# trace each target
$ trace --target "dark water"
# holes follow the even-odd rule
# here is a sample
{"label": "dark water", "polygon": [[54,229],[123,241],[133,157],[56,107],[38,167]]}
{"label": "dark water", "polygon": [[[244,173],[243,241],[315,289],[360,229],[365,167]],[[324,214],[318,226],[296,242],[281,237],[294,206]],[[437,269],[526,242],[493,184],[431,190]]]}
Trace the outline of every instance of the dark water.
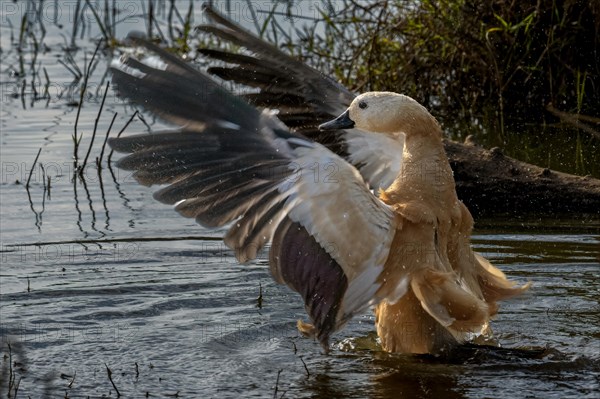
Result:
{"label": "dark water", "polygon": [[[500,229],[507,221],[486,221],[487,230],[479,230],[473,238],[474,247],[519,282],[533,281],[529,294],[504,303],[492,327],[504,348],[524,348],[529,351],[491,351],[467,349],[446,358],[419,357],[381,353],[376,344],[371,312],[355,319],[333,339],[331,354],[325,355],[317,343],[299,336],[294,323],[305,315],[299,296],[271,282],[264,254],[249,265],[239,265],[218,239],[224,231],[207,231],[151,199],[152,190],[138,186],[126,172],[108,168],[106,150],[100,173],[93,161],[100,153],[105,133],[115,111],[114,135],[134,112],[109,91],[88,166],[80,178],[73,179],[72,134],[78,108],[68,104],[79,99],[78,85],[68,88],[74,76],[57,60],[64,60],[62,33],[70,38],[68,23],[61,29],[47,22],[47,52],[40,51],[34,61],[33,51],[18,52],[9,37],[17,36],[21,14],[11,20],[16,28],[10,29],[6,9],[14,3],[2,1],[2,108],[0,114],[2,179],[0,189],[1,248],[0,293],[0,337],[3,355],[0,394],[5,396],[13,374],[19,385],[18,397],[116,397],[106,368],[122,397],[175,397],[274,397],[333,397],[556,397],[598,397],[600,370],[600,235],[597,228],[548,221],[545,228],[529,231],[526,225]],[[104,56],[90,79],[90,98],[81,109],[79,131],[83,133],[79,155],[81,164],[89,145],[103,90]],[[33,101],[32,76],[45,83],[44,66],[51,81],[50,100]],[[95,47],[84,38],[84,48],[73,54],[81,69]],[[127,132],[143,132],[146,126],[136,119]],[[22,98],[20,88],[24,78],[28,82]],[[29,191],[24,186],[32,170]],[[41,147],[38,163],[32,162]],[[22,55],[24,76],[19,70]],[[127,25],[122,34],[136,27]]]}

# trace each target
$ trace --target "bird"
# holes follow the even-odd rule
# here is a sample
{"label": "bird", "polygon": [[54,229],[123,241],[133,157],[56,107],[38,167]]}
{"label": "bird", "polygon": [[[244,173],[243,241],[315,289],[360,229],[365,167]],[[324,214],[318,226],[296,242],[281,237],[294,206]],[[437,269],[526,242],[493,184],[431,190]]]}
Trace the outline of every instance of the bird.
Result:
{"label": "bird", "polygon": [[[382,350],[395,353],[436,354],[462,344],[477,336],[491,337],[490,320],[498,313],[498,301],[524,293],[530,284],[518,285],[471,248],[470,237],[474,222],[468,209],[457,197],[453,175],[442,144],[442,128],[428,110],[411,97],[393,92],[368,92],[357,95],[329,77],[290,56],[206,6],[202,9],[212,22],[197,29],[240,47],[245,53],[200,48],[198,54],[221,63],[202,71],[134,31],[127,36],[127,46],[141,48],[140,52],[129,51],[111,62],[112,80],[119,94],[175,127],[162,131],[111,138],[108,143],[116,151],[125,153],[116,166],[131,171],[140,184],[163,186],[153,194],[156,200],[174,206],[176,211],[208,228],[227,227],[223,242],[232,249],[239,263],[251,262],[267,246],[269,250],[269,268],[273,279],[300,294],[310,321],[298,320],[298,330],[318,341],[327,353],[332,334],[342,329],[352,317],[374,307],[376,328]],[[251,88],[235,96],[222,86],[227,80]]]}

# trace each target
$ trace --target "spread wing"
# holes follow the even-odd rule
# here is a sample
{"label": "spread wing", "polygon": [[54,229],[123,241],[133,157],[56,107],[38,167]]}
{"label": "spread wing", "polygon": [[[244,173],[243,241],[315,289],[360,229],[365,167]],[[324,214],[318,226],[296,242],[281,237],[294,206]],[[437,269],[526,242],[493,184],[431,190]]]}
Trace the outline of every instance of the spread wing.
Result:
{"label": "spread wing", "polygon": [[278,118],[291,129],[326,146],[355,166],[369,185],[373,188],[387,188],[400,172],[403,146],[402,138],[395,140],[385,135],[375,135],[356,129],[344,131],[324,132],[318,130],[318,125],[334,118],[346,110],[354,98],[354,94],[334,80],[311,67],[284,53],[274,46],[264,41],[212,10],[208,5],[203,8],[214,24],[204,25],[196,28],[247,50],[245,54],[235,53],[209,49],[200,49],[201,53],[210,58],[224,62],[229,66],[216,66],[209,68],[208,72],[222,79],[235,82],[255,89],[255,91],[244,96],[248,102],[258,107],[278,110]]}
{"label": "spread wing", "polygon": [[356,313],[381,299],[376,294],[381,285],[378,278],[387,258],[396,227],[393,212],[373,194],[356,168],[322,145],[292,131],[267,110],[260,111],[222,88],[210,78],[134,33],[128,39],[134,44],[145,48],[147,54],[140,59],[126,55],[112,64],[113,81],[119,93],[181,128],[174,130],[113,139],[108,142],[116,151],[130,153],[119,161],[118,166],[133,171],[136,179],[144,185],[165,184],[154,196],[158,201],[174,205],[177,211],[207,227],[230,226],[224,240],[241,262],[255,258],[259,250],[271,240],[270,265],[274,278],[300,293],[316,329],[316,337],[326,347],[330,335]]}

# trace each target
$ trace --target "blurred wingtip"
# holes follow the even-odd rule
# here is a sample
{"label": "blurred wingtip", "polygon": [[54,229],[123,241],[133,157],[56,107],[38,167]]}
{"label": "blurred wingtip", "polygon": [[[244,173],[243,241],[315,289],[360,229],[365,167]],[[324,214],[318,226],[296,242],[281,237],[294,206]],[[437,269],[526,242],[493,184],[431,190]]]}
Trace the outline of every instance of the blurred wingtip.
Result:
{"label": "blurred wingtip", "polygon": [[310,338],[317,339],[322,347],[326,354],[328,354],[330,350],[329,343],[329,333],[323,333],[322,331],[318,331],[314,324],[308,323],[298,318],[296,325],[299,332],[305,337]]}

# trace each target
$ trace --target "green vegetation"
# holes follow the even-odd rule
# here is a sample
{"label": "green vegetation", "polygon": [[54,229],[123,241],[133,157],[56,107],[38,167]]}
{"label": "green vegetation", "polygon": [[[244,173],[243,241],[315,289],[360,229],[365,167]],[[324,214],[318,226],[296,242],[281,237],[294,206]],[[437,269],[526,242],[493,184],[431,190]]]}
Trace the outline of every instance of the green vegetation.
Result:
{"label": "green vegetation", "polygon": [[334,14],[322,13],[326,26],[325,35],[320,36],[306,29],[303,39],[293,46],[296,52],[326,68],[345,84],[360,90],[401,90],[417,99],[436,113],[450,119],[456,119],[457,113],[503,135],[505,131],[505,118],[524,119],[531,123],[555,122],[557,117],[545,110],[549,103],[564,112],[597,115],[600,101],[600,3],[592,1],[568,0],[511,1],[499,0],[484,2],[473,0],[389,0],[369,3],[345,0],[342,7],[339,1],[331,2],[332,9],[340,11]]}

